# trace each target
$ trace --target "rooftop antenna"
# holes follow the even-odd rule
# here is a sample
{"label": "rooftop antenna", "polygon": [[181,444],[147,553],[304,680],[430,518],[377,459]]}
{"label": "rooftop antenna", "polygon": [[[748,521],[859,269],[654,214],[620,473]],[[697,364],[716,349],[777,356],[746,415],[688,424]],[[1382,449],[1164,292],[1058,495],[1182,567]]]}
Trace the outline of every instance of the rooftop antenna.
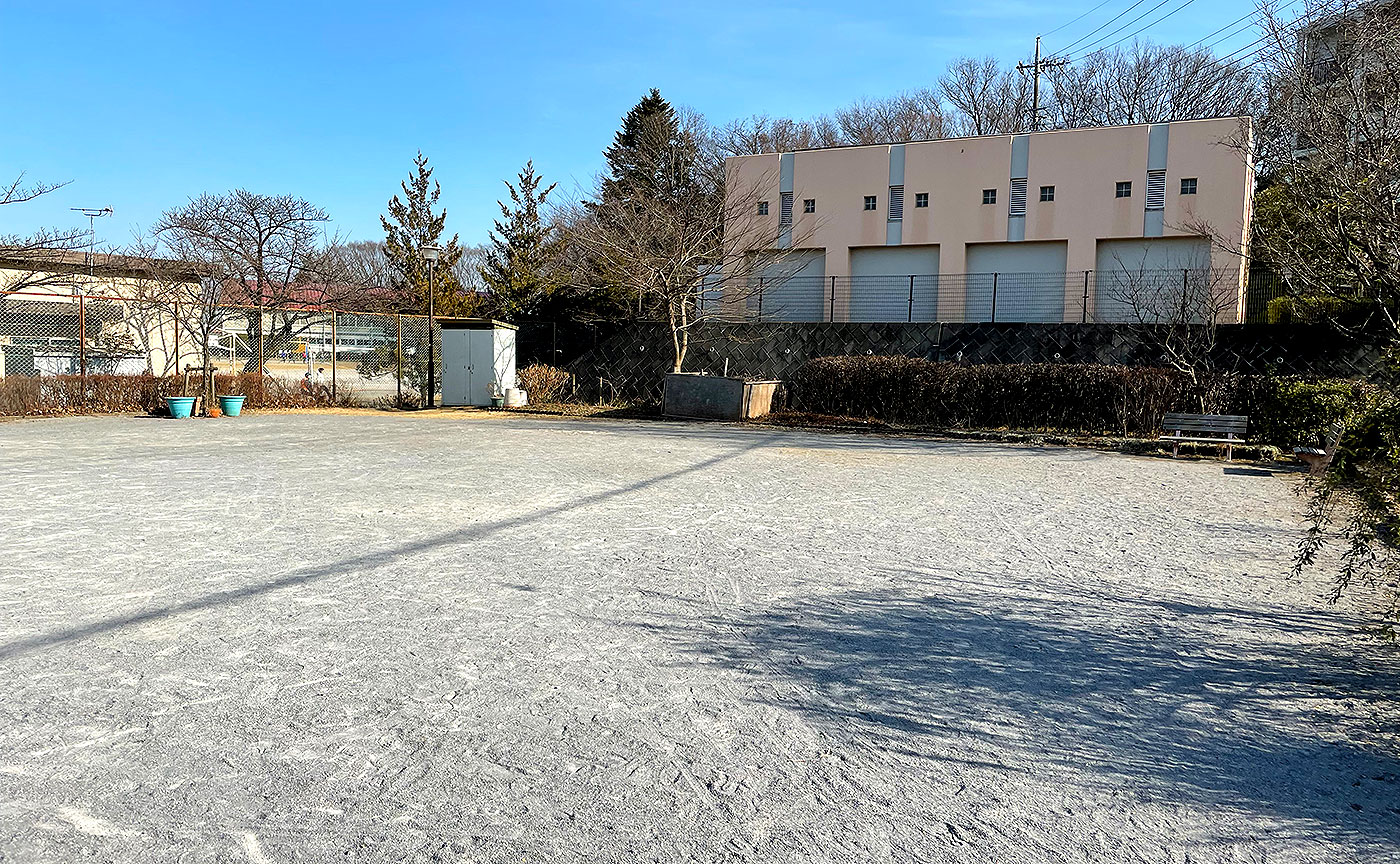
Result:
{"label": "rooftop antenna", "polygon": [[75,207],[69,209],[78,212],[89,218],[90,225],[89,236],[89,246],[87,254],[87,262],[89,266],[89,275],[91,280],[94,274],[95,248],[95,217],[107,217],[113,215],[113,209],[108,206],[101,208],[85,208]]}

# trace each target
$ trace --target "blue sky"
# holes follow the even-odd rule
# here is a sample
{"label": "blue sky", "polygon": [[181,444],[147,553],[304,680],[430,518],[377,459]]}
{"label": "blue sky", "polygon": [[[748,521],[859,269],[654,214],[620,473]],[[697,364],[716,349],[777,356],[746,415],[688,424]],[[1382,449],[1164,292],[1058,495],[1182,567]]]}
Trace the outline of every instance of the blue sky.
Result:
{"label": "blue sky", "polygon": [[[0,76],[9,122],[0,125],[0,177],[73,183],[33,203],[0,207],[0,235],[87,223],[67,208],[113,206],[116,215],[99,223],[98,243],[123,243],[167,209],[201,192],[236,188],[299,195],[329,210],[332,230],[354,240],[381,239],[378,217],[420,148],[434,161],[450,226],[469,243],[485,241],[503,185],[529,159],[564,191],[589,186],[620,118],[649,86],[719,122],[756,113],[803,116],[929,84],[953,57],[967,54],[1019,59],[1029,54],[1034,39],[1099,4],[1099,0],[1034,3],[1005,0],[885,5],[843,2],[553,3],[184,2],[46,3],[0,0],[0,31],[7,35]],[[1253,0],[1227,0],[1189,5],[1143,35],[1161,42],[1192,42],[1251,11]],[[1109,0],[1103,8],[1047,39],[1047,51],[1074,40],[1131,5],[1132,0]],[[1216,48],[1225,53],[1253,39],[1245,32]],[[1148,0],[1111,29],[1157,3]],[[1143,23],[1175,8],[1174,0]]]}

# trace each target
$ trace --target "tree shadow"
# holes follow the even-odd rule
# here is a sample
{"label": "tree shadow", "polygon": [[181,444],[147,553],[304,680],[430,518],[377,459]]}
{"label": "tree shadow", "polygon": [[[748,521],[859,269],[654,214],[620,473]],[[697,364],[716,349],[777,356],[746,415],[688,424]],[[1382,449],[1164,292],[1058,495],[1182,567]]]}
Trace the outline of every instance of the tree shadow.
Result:
{"label": "tree shadow", "polygon": [[53,632],[36,634],[0,645],[0,660],[130,627],[147,624],[174,615],[200,611],[241,602],[281,589],[303,585],[331,576],[381,567],[410,556],[447,547],[471,543],[505,532],[509,532],[537,522],[627,495],[725,463],[768,444],[763,438],[755,437],[743,442],[739,446],[688,465],[623,486],[587,495],[559,504],[516,516],[464,527],[386,549],[296,570],[276,578],[216,592],[126,615],[112,616],[92,623]]}
{"label": "tree shadow", "polygon": [[[1372,734],[1359,741],[1364,719],[1348,716],[1346,706],[1393,698],[1400,675],[1362,668],[1354,656],[1337,647],[1345,628],[1312,615],[1134,599],[1066,597],[1063,602],[999,595],[997,608],[929,593],[930,584],[902,590],[886,589],[824,594],[735,618],[716,616],[687,650],[695,663],[720,666],[779,685],[753,687],[754,697],[799,712],[838,739],[861,736],[878,748],[916,759],[992,765],[1004,771],[1050,771],[1105,790],[1131,789],[1158,800],[1237,809],[1323,824],[1338,841],[1372,843],[1393,837],[1400,812],[1400,760]],[[1203,633],[1240,632],[1240,641],[1203,641]],[[1320,636],[1311,644],[1286,638],[1298,630]],[[1129,603],[1128,614],[1111,615],[1117,603]]]}

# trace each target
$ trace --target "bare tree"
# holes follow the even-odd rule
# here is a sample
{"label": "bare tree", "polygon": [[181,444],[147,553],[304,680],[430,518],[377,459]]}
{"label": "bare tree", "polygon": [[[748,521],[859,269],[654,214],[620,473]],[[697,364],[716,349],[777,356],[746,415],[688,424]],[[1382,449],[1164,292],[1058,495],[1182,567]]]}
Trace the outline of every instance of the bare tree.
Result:
{"label": "bare tree", "polygon": [[835,146],[847,143],[835,121],[824,115],[808,120],[797,120],[756,115],[747,119],[734,121],[716,131],[716,138],[726,155],[747,155],[772,152],[781,152]]}
{"label": "bare tree", "polygon": [[1124,320],[1141,326],[1143,335],[1158,351],[1162,362],[1186,376],[1198,411],[1208,412],[1218,407],[1222,372],[1233,371],[1219,368],[1217,347],[1221,322],[1238,320],[1240,297],[1238,269],[1212,269],[1208,254],[1180,269],[1149,268],[1146,257],[1135,262],[1117,261],[1117,267],[1097,273],[1102,293],[1118,309],[1097,311],[1098,318],[1110,320]]}
{"label": "bare tree", "polygon": [[[41,228],[27,235],[0,235],[0,253],[5,268],[13,273],[0,288],[9,291],[22,291],[61,281],[67,282],[69,277],[52,267],[55,263],[63,261],[65,253],[81,248],[87,235],[79,229],[66,230]],[[0,185],[0,206],[26,203],[65,186],[71,181],[60,183],[26,183],[23,172],[7,185]]]}
{"label": "bare tree", "polygon": [[[250,332],[264,333],[264,355],[289,349],[298,335],[322,320],[324,308],[360,305],[366,290],[340,257],[326,255],[322,243],[322,230],[331,217],[320,208],[292,195],[262,195],[239,189],[223,194],[202,194],[185,206],[167,211],[155,225],[155,234],[177,259],[192,261],[223,273],[218,303],[244,305]],[[249,356],[246,367],[256,369],[256,358]],[[336,245],[333,237],[326,245]]]}
{"label": "bare tree", "polygon": [[1001,67],[999,61],[992,57],[976,58],[964,57],[951,63],[939,84],[940,92],[952,108],[949,119],[950,127],[959,135],[990,135],[1022,132],[1028,128],[1031,103],[1031,84],[1013,69]]}
{"label": "bare tree", "polygon": [[1345,332],[1382,338],[1383,360],[1368,372],[1374,393],[1346,419],[1329,465],[1310,481],[1309,530],[1295,561],[1299,569],[1318,563],[1323,546],[1338,540],[1343,548],[1335,572],[1335,597],[1358,580],[1384,587],[1389,603],[1389,634],[1394,637],[1400,608],[1400,438],[1400,73],[1400,8],[1394,2],[1309,1],[1300,16],[1283,15],[1284,7],[1271,3],[1261,10],[1266,43],[1259,59],[1268,88],[1269,107],[1262,120],[1257,152],[1246,155],[1258,159],[1268,182],[1256,197],[1253,256],[1282,275],[1292,300],[1334,310],[1333,323]]}
{"label": "bare tree", "polygon": [[1294,297],[1333,300],[1366,307],[1368,324],[1381,326],[1391,339],[1400,339],[1400,73],[1400,12],[1391,4],[1361,4],[1311,3],[1300,20],[1287,19],[1267,7],[1263,20],[1269,46],[1260,58],[1270,87],[1270,109],[1261,122],[1258,159],[1271,182],[1262,194],[1254,232],[1254,255],[1282,273]]}
{"label": "bare tree", "polygon": [[[562,220],[569,226],[564,240],[580,248],[586,268],[578,277],[633,295],[643,312],[657,315],[668,323],[673,343],[672,369],[679,372],[685,363],[692,331],[702,323],[744,308],[750,288],[748,275],[787,252],[779,249],[780,221],[758,213],[756,191],[727,188],[722,143],[704,133],[703,119],[688,112],[673,112],[654,90],[628,116],[614,146],[609,151],[610,174],[601,178],[597,198],[565,213]],[[705,303],[705,290],[724,277],[723,302]],[[802,245],[795,237],[790,245]]]}
{"label": "bare tree", "polygon": [[946,137],[947,124],[938,94],[932,90],[924,89],[901,94],[885,99],[871,99],[863,100],[836,111],[833,118],[842,135],[842,144],[875,144],[929,140]]}

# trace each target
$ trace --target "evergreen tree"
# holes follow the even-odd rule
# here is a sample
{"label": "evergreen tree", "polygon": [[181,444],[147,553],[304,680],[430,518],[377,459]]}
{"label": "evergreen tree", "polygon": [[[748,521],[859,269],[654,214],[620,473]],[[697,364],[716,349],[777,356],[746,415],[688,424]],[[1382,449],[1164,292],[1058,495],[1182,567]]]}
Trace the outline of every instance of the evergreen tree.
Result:
{"label": "evergreen tree", "polygon": [[485,264],[481,268],[481,275],[501,315],[508,319],[539,315],[558,285],[554,272],[554,253],[550,227],[541,218],[540,209],[557,184],[552,184],[540,191],[541,177],[536,174],[532,160],[518,173],[518,186],[506,181],[511,205],[498,200],[502,218],[495,220]]}
{"label": "evergreen tree", "polygon": [[603,179],[601,197],[604,204],[616,201],[625,201],[637,195],[666,200],[683,200],[693,190],[699,154],[698,142],[682,127],[677,113],[654,87],[624,117],[621,129],[615,134],[614,142],[604,153],[608,166],[608,175]]}
{"label": "evergreen tree", "polygon": [[421,247],[431,244],[441,245],[442,251],[433,272],[435,314],[447,316],[472,314],[479,302],[474,294],[464,291],[453,271],[464,254],[456,234],[446,243],[441,242],[447,214],[445,210],[433,213],[441,192],[439,184],[431,179],[433,169],[428,166],[428,159],[420,151],[415,158],[415,169],[401,186],[405,200],[396,195],[389,201],[387,216],[381,215],[381,223],[386,235],[384,251],[391,269],[397,276],[400,285],[416,309],[427,310],[429,275],[427,264],[419,258]]}

